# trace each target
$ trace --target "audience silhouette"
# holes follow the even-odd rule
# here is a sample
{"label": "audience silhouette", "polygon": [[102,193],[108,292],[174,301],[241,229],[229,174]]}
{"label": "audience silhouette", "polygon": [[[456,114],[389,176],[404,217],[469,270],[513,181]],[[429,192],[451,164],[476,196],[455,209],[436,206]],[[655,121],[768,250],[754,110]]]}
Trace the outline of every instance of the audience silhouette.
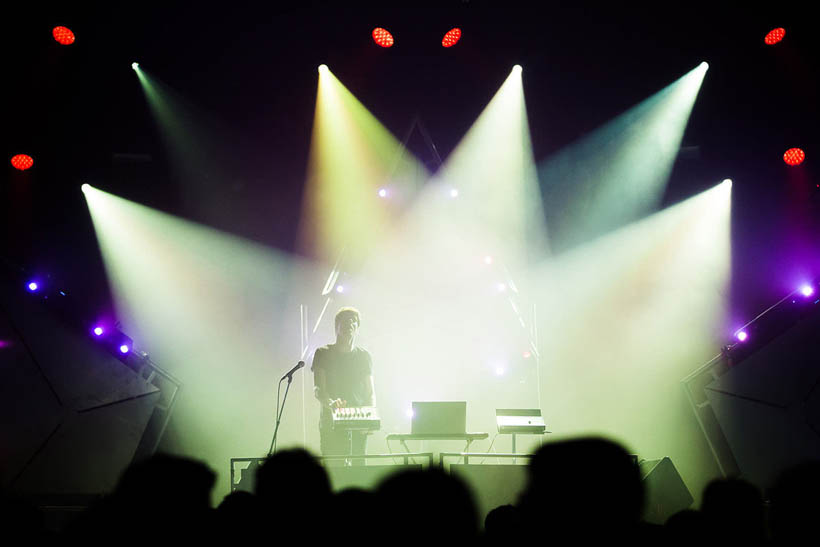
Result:
{"label": "audience silhouette", "polygon": [[461,480],[436,467],[424,470],[412,470],[401,472],[389,477],[380,484],[376,492],[378,507],[378,525],[385,538],[399,532],[402,539],[410,544],[433,541],[439,542],[458,541],[470,542],[478,536],[478,522],[477,513],[471,492]]}
{"label": "audience silhouette", "polygon": [[663,527],[642,523],[641,516],[645,496],[638,466],[620,444],[601,438],[581,438],[544,444],[531,459],[526,486],[515,505],[501,505],[488,513],[480,530],[479,517],[471,491],[463,481],[437,467],[398,471],[370,490],[351,488],[333,494],[328,474],[319,459],[304,449],[283,450],[264,461],[255,475],[255,492],[233,491],[213,510],[210,502],[216,474],[203,463],[183,457],[159,454],[126,468],[114,490],[85,511],[59,534],[45,529],[43,514],[36,506],[3,492],[0,503],[3,530],[35,541],[59,538],[95,543],[125,536],[128,542],[179,540],[274,540],[308,532],[316,542],[335,541],[361,530],[385,540],[410,543],[484,540],[488,544],[539,538],[552,543],[614,543],[690,545],[698,542],[752,545],[790,545],[814,536],[816,516],[820,513],[820,461],[795,466],[782,474],[765,501],[760,489],[739,478],[715,479],[704,490],[700,510],[688,509],[671,516]]}
{"label": "audience silhouette", "polygon": [[764,512],[763,498],[759,490],[749,482],[736,478],[714,480],[709,483],[704,491],[701,509],[708,536],[714,541],[738,543],[745,545],[759,545],[765,541]]}
{"label": "audience silhouette", "polygon": [[633,538],[637,535],[644,498],[643,488],[638,468],[627,451],[614,442],[597,438],[586,438],[544,444],[535,454],[529,467],[529,483],[520,500],[521,515],[530,535],[541,533],[561,541],[612,541]]}
{"label": "audience silhouette", "polygon": [[808,541],[816,535],[818,514],[820,513],[820,462],[814,461],[804,463],[791,468],[782,473],[773,488],[770,496],[771,508],[770,526],[772,540],[777,545],[796,545]]}
{"label": "audience silhouette", "polygon": [[122,536],[126,531],[129,541],[151,541],[159,537],[165,539],[205,539],[211,536],[214,525],[211,506],[211,492],[217,476],[203,463],[183,457],[159,454],[132,465],[122,475],[112,494],[89,509],[83,517],[73,524],[68,533],[80,541],[101,542]]}

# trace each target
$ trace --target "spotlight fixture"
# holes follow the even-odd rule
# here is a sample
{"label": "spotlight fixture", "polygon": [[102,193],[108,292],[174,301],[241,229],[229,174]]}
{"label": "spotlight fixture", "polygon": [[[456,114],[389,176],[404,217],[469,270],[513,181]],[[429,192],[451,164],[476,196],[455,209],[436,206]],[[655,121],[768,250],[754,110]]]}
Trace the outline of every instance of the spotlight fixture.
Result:
{"label": "spotlight fixture", "polygon": [[338,285],[336,288],[336,292],[341,294],[345,292],[345,287],[342,285]]}
{"label": "spotlight fixture", "polygon": [[798,148],[791,148],[784,153],[783,158],[786,163],[791,166],[796,166],[801,164],[805,159],[805,153],[802,149]]}
{"label": "spotlight fixture", "polygon": [[120,353],[125,354],[129,353],[130,349],[131,349],[128,344],[121,344],[119,347],[119,349]]}
{"label": "spotlight fixture", "polygon": [[139,63],[137,62],[132,62],[131,67],[135,71],[139,69]]}
{"label": "spotlight fixture", "polygon": [[738,332],[737,331],[736,336],[737,340],[741,342],[745,342],[748,338],[748,333],[744,330],[742,330]]}
{"label": "spotlight fixture", "polygon": [[69,45],[75,42],[75,36],[73,32],[68,28],[64,26],[58,26],[53,29],[52,34],[55,40],[62,45]]}
{"label": "spotlight fixture", "polygon": [[813,287],[809,284],[803,284],[799,289],[800,293],[805,297],[809,297],[813,295],[814,291]]}
{"label": "spotlight fixture", "polygon": [[329,70],[327,65],[325,64],[320,64],[318,67],[319,72],[327,71]]}
{"label": "spotlight fixture", "polygon": [[11,158],[11,163],[13,167],[19,170],[27,170],[33,166],[33,159],[31,156],[24,154],[17,154]]}
{"label": "spotlight fixture", "polygon": [[388,195],[387,189],[383,188],[380,188],[378,192],[379,197],[384,198],[386,198]]}
{"label": "spotlight fixture", "polygon": [[773,45],[779,42],[784,38],[785,34],[785,28],[777,28],[772,30],[765,36],[764,40],[765,44],[769,45]]}
{"label": "spotlight fixture", "polygon": [[451,198],[457,198],[459,194],[459,190],[454,188],[450,190],[449,194]]}
{"label": "spotlight fixture", "polygon": [[36,292],[39,288],[39,284],[35,281],[30,281],[27,285],[26,284],[27,288],[30,292]]}
{"label": "spotlight fixture", "polygon": [[394,38],[390,32],[383,28],[377,27],[372,32],[372,36],[375,43],[383,48],[387,48],[391,47],[394,43]]}
{"label": "spotlight fixture", "polygon": [[94,335],[98,337],[103,335],[105,331],[103,327],[99,326],[96,326],[92,331]]}
{"label": "spotlight fixture", "polygon": [[462,32],[460,28],[453,28],[447,32],[444,36],[442,40],[442,47],[448,48],[454,46],[460,39]]}

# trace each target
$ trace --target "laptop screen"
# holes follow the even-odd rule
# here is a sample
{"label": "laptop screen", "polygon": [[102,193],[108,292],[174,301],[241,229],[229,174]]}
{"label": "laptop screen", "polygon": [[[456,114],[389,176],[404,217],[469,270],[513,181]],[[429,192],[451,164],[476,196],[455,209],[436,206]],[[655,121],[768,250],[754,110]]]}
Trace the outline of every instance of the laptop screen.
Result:
{"label": "laptop screen", "polygon": [[411,423],[411,434],[422,435],[435,435],[462,434],[466,433],[466,401],[446,402],[412,402],[413,415]]}

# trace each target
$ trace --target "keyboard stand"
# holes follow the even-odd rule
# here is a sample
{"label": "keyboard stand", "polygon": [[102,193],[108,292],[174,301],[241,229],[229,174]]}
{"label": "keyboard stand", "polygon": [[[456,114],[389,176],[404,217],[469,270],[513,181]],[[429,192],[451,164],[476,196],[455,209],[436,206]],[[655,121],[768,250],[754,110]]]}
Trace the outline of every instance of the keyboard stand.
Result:
{"label": "keyboard stand", "polygon": [[469,452],[469,448],[474,441],[483,440],[488,438],[489,434],[485,432],[479,432],[475,433],[432,434],[389,434],[386,438],[387,442],[392,441],[399,441],[407,453],[412,452],[405,442],[415,440],[423,441],[432,440],[444,440],[448,441],[452,440],[459,441],[457,440],[465,441],[466,444],[463,452]]}

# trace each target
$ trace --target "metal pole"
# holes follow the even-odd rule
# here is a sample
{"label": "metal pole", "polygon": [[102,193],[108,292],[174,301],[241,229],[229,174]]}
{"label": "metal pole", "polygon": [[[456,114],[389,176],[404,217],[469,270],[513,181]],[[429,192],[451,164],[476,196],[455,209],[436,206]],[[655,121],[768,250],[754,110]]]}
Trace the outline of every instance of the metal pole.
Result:
{"label": "metal pole", "polygon": [[[300,305],[300,326],[301,336],[300,345],[301,343],[300,351],[301,359],[304,360],[309,346],[309,335],[307,327],[307,316],[308,314],[306,305]],[[305,394],[306,390],[306,378],[307,374],[306,373],[302,375],[302,425],[303,437],[302,446],[306,446],[306,398]]]}
{"label": "metal pole", "polygon": [[537,305],[533,302],[532,309],[532,318],[531,329],[533,345],[535,346],[533,351],[535,358],[536,372],[537,398],[538,407],[543,413],[541,391],[540,368],[540,353],[538,341],[537,318]]}

